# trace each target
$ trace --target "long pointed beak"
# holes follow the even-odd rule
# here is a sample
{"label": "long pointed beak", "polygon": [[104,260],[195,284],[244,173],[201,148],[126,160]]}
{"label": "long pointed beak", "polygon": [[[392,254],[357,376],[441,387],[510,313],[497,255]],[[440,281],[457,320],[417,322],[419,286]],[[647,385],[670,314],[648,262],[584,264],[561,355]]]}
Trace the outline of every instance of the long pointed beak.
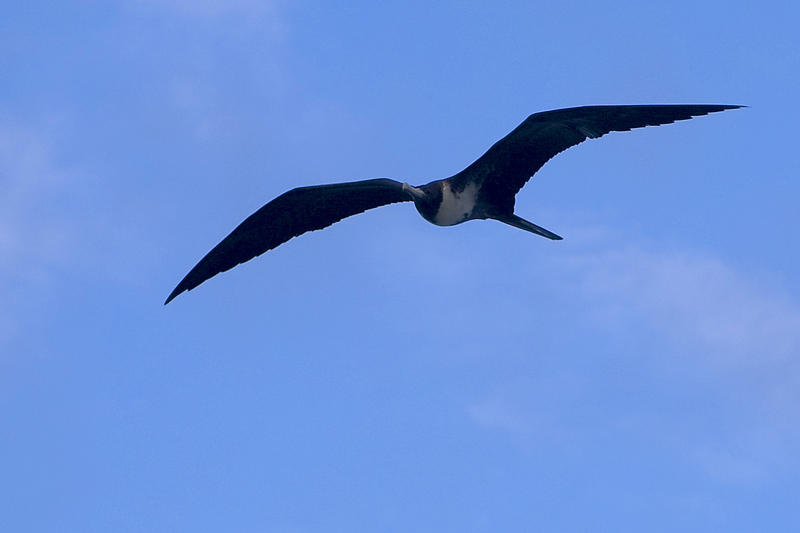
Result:
{"label": "long pointed beak", "polygon": [[403,191],[410,195],[414,200],[421,200],[426,198],[426,193],[420,188],[414,187],[404,182],[402,186]]}

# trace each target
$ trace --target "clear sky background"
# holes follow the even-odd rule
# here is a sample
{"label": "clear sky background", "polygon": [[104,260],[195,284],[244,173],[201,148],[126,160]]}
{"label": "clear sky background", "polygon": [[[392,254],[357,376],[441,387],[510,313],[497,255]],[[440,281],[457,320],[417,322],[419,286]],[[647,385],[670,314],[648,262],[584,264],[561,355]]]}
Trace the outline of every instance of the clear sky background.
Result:
{"label": "clear sky background", "polygon": [[[0,24],[0,528],[9,532],[241,531],[245,532],[460,531],[791,531],[800,527],[800,250],[799,175],[800,9],[795,2],[436,2],[189,0],[48,1],[4,2]],[[614,134],[567,151],[546,165],[518,196],[517,213],[566,237],[558,243],[488,220],[444,229],[429,224],[408,204],[383,207],[292,241],[161,306],[171,289],[211,247],[261,204],[295,186],[386,176],[417,184],[457,173],[532,112],[578,104],[723,103],[752,106],[668,126]]]}

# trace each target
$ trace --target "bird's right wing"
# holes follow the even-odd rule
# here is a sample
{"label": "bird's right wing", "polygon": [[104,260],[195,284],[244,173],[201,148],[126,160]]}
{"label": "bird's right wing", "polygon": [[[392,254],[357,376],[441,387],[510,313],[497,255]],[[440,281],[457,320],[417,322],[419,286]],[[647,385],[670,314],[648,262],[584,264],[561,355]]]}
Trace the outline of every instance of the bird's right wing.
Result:
{"label": "bird's right wing", "polygon": [[188,273],[167,298],[165,305],[181,293],[194,288],[217,274],[228,270],[306,232],[324,228],[347,217],[384,205],[412,200],[399,182],[389,179],[373,179],[354,182],[296,188],[279,196],[262,207],[246,219],[216,246]]}
{"label": "bird's right wing", "polygon": [[511,199],[537,170],[557,154],[590,138],[597,138],[613,131],[626,131],[636,128],[666,124],[714,112],[742,107],[735,105],[608,105],[604,106],[589,106],[560,109],[532,114],[509,134],[497,142],[483,155],[464,170],[452,178],[458,184],[459,180],[481,180],[489,194],[495,193],[498,197]]}

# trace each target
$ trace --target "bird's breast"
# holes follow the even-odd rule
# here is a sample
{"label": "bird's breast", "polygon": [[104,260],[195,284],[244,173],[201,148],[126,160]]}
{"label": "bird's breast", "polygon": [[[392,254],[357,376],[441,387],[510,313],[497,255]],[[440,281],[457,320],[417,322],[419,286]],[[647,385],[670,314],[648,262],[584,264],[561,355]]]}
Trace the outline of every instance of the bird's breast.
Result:
{"label": "bird's breast", "polygon": [[455,225],[475,217],[474,216],[477,199],[478,186],[474,184],[467,185],[462,191],[458,192],[453,191],[448,182],[442,182],[442,198],[438,209],[432,221],[435,225],[446,226]]}

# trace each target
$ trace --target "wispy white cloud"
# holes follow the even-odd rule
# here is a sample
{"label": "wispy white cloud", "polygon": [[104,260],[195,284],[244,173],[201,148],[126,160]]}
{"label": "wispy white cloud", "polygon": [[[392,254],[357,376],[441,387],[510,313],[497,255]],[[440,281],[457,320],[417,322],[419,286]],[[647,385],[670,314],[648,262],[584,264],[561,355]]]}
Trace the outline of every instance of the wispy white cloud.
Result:
{"label": "wispy white cloud", "polygon": [[72,147],[64,132],[75,130],[66,120],[39,121],[0,121],[0,301],[5,302],[0,307],[0,353],[9,353],[7,346],[15,339],[35,340],[46,315],[47,304],[62,289],[65,275],[83,275],[95,282],[102,280],[125,281],[142,278],[144,267],[154,262],[153,246],[127,212],[132,208],[123,204],[112,205],[107,185],[90,171],[68,162],[64,154]]}
{"label": "wispy white cloud", "polygon": [[19,322],[26,306],[36,299],[31,293],[31,287],[44,286],[51,281],[51,269],[69,258],[75,239],[74,226],[65,218],[58,215],[59,210],[54,208],[67,195],[66,184],[71,177],[53,162],[52,149],[46,134],[31,127],[6,121],[0,123],[0,299],[6,304],[0,307],[0,346],[5,345],[20,327]]}
{"label": "wispy white cloud", "polygon": [[146,7],[164,9],[189,16],[213,17],[223,15],[229,15],[268,16],[274,14],[279,4],[276,0],[129,0],[134,4]]}
{"label": "wispy white cloud", "polygon": [[51,146],[45,135],[29,127],[17,124],[0,123],[0,270],[6,280],[11,279],[16,282],[21,278],[40,278],[46,275],[44,265],[61,260],[68,254],[74,239],[74,232],[66,220],[59,219],[52,208],[66,193],[65,187],[70,178],[68,173],[54,165]]}
{"label": "wispy white cloud", "polygon": [[480,425],[487,428],[501,430],[516,434],[529,434],[532,430],[532,425],[528,419],[523,415],[514,411],[514,407],[498,398],[488,398],[468,406],[468,412],[474,421]]}
{"label": "wispy white cloud", "polygon": [[792,364],[791,356],[800,352],[800,305],[783,296],[778,289],[762,284],[713,256],[688,252],[656,252],[636,247],[599,253],[579,255],[569,259],[569,266],[579,281],[580,290],[599,307],[606,308],[610,306],[623,315],[646,319],[651,326],[678,342],[687,344],[703,353],[707,362],[720,365],[730,369]]}
{"label": "wispy white cloud", "polygon": [[[599,414],[611,425],[627,425],[631,431],[654,435],[714,479],[730,482],[748,482],[762,479],[793,462],[791,450],[800,443],[800,304],[776,287],[708,253],[685,251],[662,251],[646,245],[617,247],[603,238],[605,231],[596,231],[599,241],[576,247],[574,253],[555,259],[544,267],[544,275],[560,280],[564,298],[579,303],[577,321],[594,325],[596,330],[622,339],[645,332],[652,337],[647,342],[653,356],[645,363],[648,354],[620,345],[625,365],[648,373],[662,399],[651,406],[619,401],[608,403]],[[543,402],[540,394],[533,395],[515,382],[498,385],[498,390],[468,407],[468,413],[479,426],[510,432],[528,440],[540,438],[539,431],[554,432],[592,431],[575,418],[575,411],[586,409],[583,399],[588,390],[601,391],[602,384],[590,382],[553,391],[559,402]],[[700,412],[663,409],[678,394],[696,395],[696,402],[705,403]],[[544,415],[551,423],[543,427],[540,423]],[[677,384],[684,391],[669,389]]]}

